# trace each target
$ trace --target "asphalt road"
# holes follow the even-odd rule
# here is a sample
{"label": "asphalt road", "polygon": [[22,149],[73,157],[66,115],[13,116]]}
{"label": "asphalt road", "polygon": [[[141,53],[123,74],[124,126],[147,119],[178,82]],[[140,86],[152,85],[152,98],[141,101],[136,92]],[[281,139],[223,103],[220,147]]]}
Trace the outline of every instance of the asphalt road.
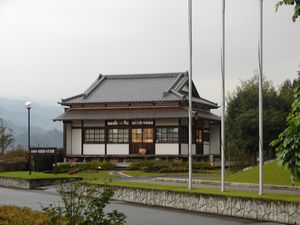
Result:
{"label": "asphalt road", "polygon": [[[127,224],[130,225],[230,225],[253,224],[257,225],[260,224],[276,224],[274,223],[263,223],[251,220],[238,219],[230,217],[224,217],[213,215],[198,213],[194,213],[181,210],[168,209],[164,208],[150,207],[142,205],[123,203],[125,202],[112,201],[110,205],[107,208],[108,211],[115,209],[123,213],[127,216]],[[2,188],[0,186],[0,205],[10,205],[25,206],[36,210],[40,210],[42,206],[48,206],[50,203],[59,202],[59,197],[51,188],[47,190],[26,190]]]}

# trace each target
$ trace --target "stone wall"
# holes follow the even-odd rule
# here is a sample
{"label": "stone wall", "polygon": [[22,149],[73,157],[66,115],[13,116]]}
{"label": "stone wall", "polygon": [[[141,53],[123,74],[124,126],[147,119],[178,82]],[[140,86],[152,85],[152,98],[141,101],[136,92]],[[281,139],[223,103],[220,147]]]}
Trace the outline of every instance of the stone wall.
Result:
{"label": "stone wall", "polygon": [[4,177],[0,177],[0,186],[5,187],[9,187],[25,189],[30,189],[30,182],[28,180],[24,179],[14,178]]}
{"label": "stone wall", "polygon": [[[114,194],[113,199],[123,201],[142,204],[188,210],[192,211],[208,213],[252,219],[264,221],[270,221],[291,224],[300,224],[300,203],[271,200],[266,200],[242,197],[230,197],[226,196],[196,193],[189,193],[173,191],[165,191],[140,188],[120,187],[114,187]],[[102,189],[105,187],[101,186],[99,187]]]}
{"label": "stone wall", "polygon": [[55,184],[57,182],[63,182],[75,180],[80,180],[83,179],[78,177],[70,178],[49,178],[45,179],[41,178],[35,179],[25,179],[21,178],[5,177],[0,177],[0,186],[5,187],[15,188],[28,189]]}

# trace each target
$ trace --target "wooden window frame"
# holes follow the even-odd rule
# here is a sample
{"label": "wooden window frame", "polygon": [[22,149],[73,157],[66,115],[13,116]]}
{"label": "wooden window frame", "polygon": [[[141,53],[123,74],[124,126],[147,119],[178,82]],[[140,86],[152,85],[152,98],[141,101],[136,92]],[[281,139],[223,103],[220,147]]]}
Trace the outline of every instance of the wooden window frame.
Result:
{"label": "wooden window frame", "polygon": [[[105,128],[103,127],[99,128],[101,127],[89,127],[87,128],[83,128],[83,144],[104,144],[106,139],[106,137]],[[93,136],[94,134],[94,141],[90,141],[89,139],[89,141],[85,140],[87,139],[86,137],[87,133],[86,135],[87,130],[92,130],[94,132]],[[95,133],[96,129],[97,130],[101,131],[103,132],[99,132],[99,140],[96,140]],[[100,137],[102,136],[103,138]]]}
{"label": "wooden window frame", "polygon": [[[159,144],[162,143],[172,143],[177,144],[175,143],[180,143],[180,127],[178,126],[159,126],[155,128],[155,143]],[[158,135],[158,130],[161,129],[166,129],[166,132],[164,132],[166,136],[166,140],[162,140],[162,137],[160,141],[160,139]],[[173,140],[174,136],[174,134],[173,132],[169,132],[173,129],[177,129],[177,140]],[[161,133],[163,133],[162,130]]]}

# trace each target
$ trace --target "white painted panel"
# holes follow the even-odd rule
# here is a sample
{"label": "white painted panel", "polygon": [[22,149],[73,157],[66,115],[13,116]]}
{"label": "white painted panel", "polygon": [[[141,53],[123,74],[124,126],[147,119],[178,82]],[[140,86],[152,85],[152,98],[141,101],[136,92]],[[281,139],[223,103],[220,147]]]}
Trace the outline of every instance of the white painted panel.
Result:
{"label": "white painted panel", "polygon": [[85,121],[84,122],[84,127],[101,127],[105,126],[105,121],[103,120],[87,120]]}
{"label": "white painted panel", "polygon": [[220,125],[218,124],[214,125],[211,125],[210,128],[210,154],[213,154],[220,155],[220,150],[221,146],[220,139]]}
{"label": "white painted panel", "polygon": [[105,153],[105,145],[103,144],[84,144],[83,147],[83,151],[84,155],[104,155]]}
{"label": "white painted panel", "polygon": [[[184,143],[182,143],[181,146],[181,155],[187,155],[188,153],[188,144]],[[196,145],[194,144],[192,144],[192,153],[193,155],[196,154]]]}
{"label": "white painted panel", "polygon": [[67,155],[71,155],[72,153],[72,128],[71,130],[72,124],[70,123],[66,123],[66,131],[65,129],[66,135],[66,149],[67,147],[66,151]]}
{"label": "white painted panel", "polygon": [[81,129],[72,129],[72,142],[71,140],[72,146],[72,155],[81,155]]}
{"label": "white painted panel", "polygon": [[179,145],[176,143],[162,144],[163,143],[159,144],[156,144],[155,147],[155,154],[158,155],[175,155],[179,154]]}
{"label": "white painted panel", "polygon": [[155,122],[156,125],[159,126],[166,126],[164,125],[169,126],[178,125],[179,123],[178,119],[156,119]]}
{"label": "white painted panel", "polygon": [[128,155],[129,153],[129,144],[107,144],[107,155]]}
{"label": "white painted panel", "polygon": [[210,154],[210,146],[209,142],[204,142],[203,147],[203,154],[206,155]]}

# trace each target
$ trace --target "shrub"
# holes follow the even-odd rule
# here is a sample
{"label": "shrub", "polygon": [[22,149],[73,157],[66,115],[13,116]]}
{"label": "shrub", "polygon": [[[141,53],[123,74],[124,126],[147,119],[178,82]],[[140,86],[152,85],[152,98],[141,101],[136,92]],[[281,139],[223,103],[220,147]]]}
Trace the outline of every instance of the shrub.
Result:
{"label": "shrub", "polygon": [[45,224],[47,219],[47,215],[45,213],[39,212],[34,211],[28,208],[25,208],[13,206],[0,206],[0,224],[3,225],[43,225]]}
{"label": "shrub", "polygon": [[0,171],[22,171],[27,170],[28,166],[28,160],[27,158],[19,157],[17,158],[0,158]]}
{"label": "shrub", "polygon": [[74,183],[62,183],[57,186],[57,190],[61,197],[64,206],[56,205],[50,205],[47,207],[43,208],[43,211],[47,213],[48,217],[48,224],[61,224],[63,220],[66,225],[124,225],[126,221],[126,216],[116,210],[108,213],[103,210],[109,203],[110,198],[113,196],[113,190],[106,188],[101,192],[96,186],[90,185],[82,185],[77,182]]}
{"label": "shrub", "polygon": [[209,170],[213,168],[212,164],[209,162],[193,162],[193,169],[198,170]]}
{"label": "shrub", "polygon": [[[142,170],[146,172],[155,172],[168,173],[175,172],[173,173],[180,172],[187,172],[188,170],[188,163],[187,161],[177,160],[170,161],[166,160],[142,160],[144,161],[139,161],[133,162],[129,165],[128,170]],[[211,164],[208,162],[193,162],[193,169],[198,170],[207,170],[212,168]]]}
{"label": "shrub", "polygon": [[54,168],[54,172],[57,173],[68,173],[72,168],[72,164],[62,164],[58,165],[58,166]]}
{"label": "shrub", "polygon": [[29,158],[29,154],[28,151],[23,149],[23,148],[19,146],[17,147],[16,148],[9,151],[5,151],[7,152],[0,158],[7,158],[5,159],[9,158],[11,159],[12,158]]}
{"label": "shrub", "polygon": [[91,161],[91,162],[76,164],[61,164],[54,168],[54,172],[59,173],[67,173],[72,174],[77,173],[84,170],[110,170],[115,169],[115,164],[109,161],[97,162],[99,161]]}

